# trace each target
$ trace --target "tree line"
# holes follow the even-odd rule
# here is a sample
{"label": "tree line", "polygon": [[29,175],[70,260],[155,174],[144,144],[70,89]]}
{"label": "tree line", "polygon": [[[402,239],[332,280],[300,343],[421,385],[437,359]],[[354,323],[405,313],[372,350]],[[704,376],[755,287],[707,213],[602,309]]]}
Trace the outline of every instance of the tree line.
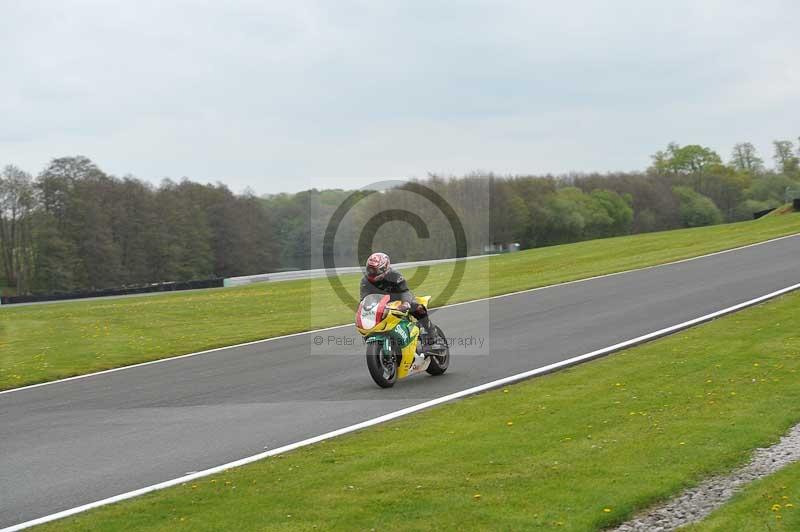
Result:
{"label": "tree line", "polygon": [[[16,293],[50,293],[261,273],[283,269],[323,267],[322,250],[329,218],[346,199],[357,199],[337,230],[333,249],[337,265],[359,264],[368,247],[385,250],[397,261],[455,256],[457,251],[452,224],[439,207],[413,193],[412,185],[400,185],[379,192],[314,189],[294,194],[276,194],[258,198],[251,193],[233,194],[226,186],[164,180],[158,187],[130,176],[119,178],[106,174],[84,156],[57,158],[35,177],[14,166],[5,166],[0,176],[0,282]],[[670,144],[653,155],[651,167],[639,172],[529,176],[502,176],[480,173],[459,177],[430,175],[420,183],[440,195],[464,227],[468,254],[481,254],[489,244],[519,243],[523,249],[618,235],[706,225],[750,219],[755,212],[782,205],[793,192],[800,196],[800,147],[787,140],[774,141],[773,165],[769,169],[751,143],[736,144],[727,160],[706,146]],[[408,220],[392,218],[394,212],[413,212],[425,223],[427,234],[418,235]],[[376,228],[369,242],[365,242],[364,226]]]}
{"label": "tree line", "polygon": [[[774,142],[774,167],[768,168],[751,143],[737,143],[726,163],[716,151],[704,146],[671,144],[652,155],[652,166],[640,172],[623,172],[535,176],[498,176],[481,172],[461,177],[431,175],[422,182],[444,196],[468,228],[470,254],[482,253],[485,244],[518,242],[523,249],[612,236],[707,225],[751,219],[753,214],[785,203],[791,191],[800,196],[800,145],[783,140]],[[317,225],[353,192],[338,190],[311,190],[295,194],[280,194],[267,197],[264,202],[275,216],[275,238],[281,254],[281,265],[301,268],[322,267],[320,249],[324,228]],[[407,224],[393,222],[377,235],[374,247],[391,251],[392,259],[403,260],[452,256],[453,237],[448,223],[429,207],[424,217],[432,227],[428,239],[417,239]],[[341,244],[336,246],[337,257],[344,263],[359,264],[363,258],[358,255],[356,230],[377,211],[395,209],[421,209],[413,195],[403,194],[401,186],[358,203],[350,225],[343,223]]]}
{"label": "tree line", "polygon": [[49,293],[99,289],[261,272],[278,267],[269,213],[254,195],[235,195],[223,185],[202,185],[185,180],[178,183],[165,180],[158,188],[132,177],[118,178],[106,174],[86,157],[55,158],[36,178],[14,166],[6,166],[0,175],[0,257],[5,283],[17,293]]}

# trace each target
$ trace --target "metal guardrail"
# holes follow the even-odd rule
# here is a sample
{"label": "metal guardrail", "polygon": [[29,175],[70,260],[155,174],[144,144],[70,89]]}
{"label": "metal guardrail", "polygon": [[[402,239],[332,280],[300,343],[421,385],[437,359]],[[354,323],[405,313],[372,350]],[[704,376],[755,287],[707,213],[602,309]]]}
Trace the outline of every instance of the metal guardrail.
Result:
{"label": "metal guardrail", "polygon": [[[7,306],[39,305],[54,303],[64,303],[97,299],[107,299],[154,295],[167,291],[199,289],[213,287],[210,284],[190,286],[192,282],[185,283],[165,283],[151,286],[159,288],[146,289],[140,288],[136,289],[108,290],[102,292],[48,296],[30,296],[6,297],[0,298],[0,305]],[[321,278],[327,276],[327,269],[312,269],[283,272],[279,272],[195,282],[192,283],[207,283],[211,281],[214,287],[231,287],[263,282],[276,282],[306,279]],[[469,260],[488,257],[493,255],[476,255],[460,259],[454,258],[409,262],[394,264],[395,268],[409,268],[454,262],[458,260]],[[351,267],[343,267],[334,269],[337,275],[362,273],[362,269],[359,265]]]}
{"label": "metal guardrail", "polygon": [[[227,287],[263,282],[274,282],[294,280],[320,278],[325,277],[329,274],[325,268],[319,269],[302,270],[283,272],[269,273],[229,278],[224,279],[224,286]],[[401,269],[405,268],[409,268],[454,262],[458,260],[469,260],[487,257],[494,255],[475,255],[460,259],[456,258],[440,259],[421,261],[417,261],[393,264],[393,268]],[[336,275],[353,274],[363,272],[362,267],[358,266],[351,267],[341,267],[335,269]]]}

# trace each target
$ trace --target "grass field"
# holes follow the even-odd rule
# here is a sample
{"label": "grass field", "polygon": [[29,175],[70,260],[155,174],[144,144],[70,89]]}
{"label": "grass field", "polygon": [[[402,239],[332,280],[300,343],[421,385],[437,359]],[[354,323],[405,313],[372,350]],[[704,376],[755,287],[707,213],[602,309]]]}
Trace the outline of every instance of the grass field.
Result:
{"label": "grass field", "polygon": [[752,485],[701,523],[685,528],[685,532],[771,532],[782,531],[791,532],[800,530],[800,463],[796,463]]}
{"label": "grass field", "polygon": [[[353,311],[340,303],[324,278],[310,281],[294,281],[131,298],[88,301],[36,306],[0,308],[0,390],[217,347],[348,322]],[[668,262],[800,232],[800,216],[792,215],[763,218],[757,221],[605,239],[539,249],[467,262],[466,276],[450,302],[461,301]],[[415,289],[418,293],[437,294],[448,281],[453,265],[433,266],[423,284]],[[357,293],[358,276],[350,275],[342,279],[352,293]],[[312,293],[316,309],[326,308],[325,313],[309,313]]]}
{"label": "grass field", "polygon": [[[43,530],[487,530],[596,530],[628,519],[633,513],[670,496],[712,474],[723,472],[747,461],[752,448],[773,443],[800,418],[800,335],[795,324],[800,311],[800,294],[793,294],[666,338],[554,374],[442,406],[406,418],[183,485],[53,523]],[[756,496],[753,503],[760,513],[765,503]],[[772,496],[785,493],[769,487]]]}

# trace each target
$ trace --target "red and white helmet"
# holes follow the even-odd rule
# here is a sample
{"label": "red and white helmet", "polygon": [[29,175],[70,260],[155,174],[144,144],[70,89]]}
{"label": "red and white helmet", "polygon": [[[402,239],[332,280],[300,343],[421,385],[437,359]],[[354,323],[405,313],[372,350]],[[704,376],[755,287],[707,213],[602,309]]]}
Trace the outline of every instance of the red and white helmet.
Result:
{"label": "red and white helmet", "polygon": [[366,263],[366,269],[367,279],[371,282],[381,281],[390,269],[390,261],[389,256],[381,252],[377,252],[370,255]]}

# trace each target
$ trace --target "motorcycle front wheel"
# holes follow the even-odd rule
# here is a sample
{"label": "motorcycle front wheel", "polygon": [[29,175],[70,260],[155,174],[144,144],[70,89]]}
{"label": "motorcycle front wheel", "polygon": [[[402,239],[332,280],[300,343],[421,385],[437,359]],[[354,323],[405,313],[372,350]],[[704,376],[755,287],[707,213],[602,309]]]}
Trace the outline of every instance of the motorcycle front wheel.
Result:
{"label": "motorcycle front wheel", "polygon": [[384,342],[371,342],[367,344],[366,358],[367,366],[371,376],[378,386],[385,388],[389,388],[393,386],[397,379],[397,362],[395,356],[391,353],[384,352]]}

